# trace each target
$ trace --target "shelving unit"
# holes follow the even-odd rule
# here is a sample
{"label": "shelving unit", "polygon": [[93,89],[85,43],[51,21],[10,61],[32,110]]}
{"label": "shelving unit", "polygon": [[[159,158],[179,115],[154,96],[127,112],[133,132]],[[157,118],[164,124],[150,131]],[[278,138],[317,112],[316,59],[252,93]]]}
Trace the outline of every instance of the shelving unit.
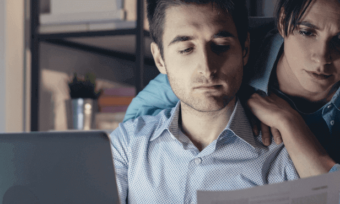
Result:
{"label": "shelving unit", "polygon": [[[150,65],[155,65],[151,58],[145,58],[145,37],[149,37],[149,32],[144,29],[144,1],[140,0],[136,0],[136,7],[137,15],[136,26],[133,28],[113,29],[107,30],[90,30],[63,32],[40,32],[39,21],[40,9],[39,0],[30,0],[31,24],[30,29],[31,35],[30,43],[32,61],[31,59],[31,131],[39,131],[39,97],[40,75],[40,43],[43,42],[59,45],[107,56],[133,61],[135,61],[134,78],[135,76],[135,85],[137,93],[144,87],[143,76],[145,64]],[[119,49],[112,49],[84,43],[78,40],[80,38],[88,38],[109,37],[118,36],[126,39],[126,42],[131,44],[131,37],[135,39],[135,51],[133,52],[122,51]]]}

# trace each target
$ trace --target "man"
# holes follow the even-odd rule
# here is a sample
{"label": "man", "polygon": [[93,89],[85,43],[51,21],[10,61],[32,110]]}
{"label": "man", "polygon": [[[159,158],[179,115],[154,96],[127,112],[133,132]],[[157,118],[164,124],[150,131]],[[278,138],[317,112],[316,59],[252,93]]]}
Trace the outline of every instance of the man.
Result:
{"label": "man", "polygon": [[247,32],[248,24],[244,1],[236,0],[215,1],[183,0],[160,0],[148,2],[148,19],[150,23],[150,31],[153,41],[151,48],[156,65],[161,73],[167,74],[172,90],[180,100],[174,109],[164,110],[155,116],[144,116],[122,123],[110,136],[111,140],[117,181],[122,203],[196,203],[196,190],[232,190],[296,179],[298,175],[283,145],[272,144],[266,148],[261,142],[261,138],[255,139],[241,104],[235,95],[241,86],[243,71],[243,66],[247,64],[249,51],[249,36]]}

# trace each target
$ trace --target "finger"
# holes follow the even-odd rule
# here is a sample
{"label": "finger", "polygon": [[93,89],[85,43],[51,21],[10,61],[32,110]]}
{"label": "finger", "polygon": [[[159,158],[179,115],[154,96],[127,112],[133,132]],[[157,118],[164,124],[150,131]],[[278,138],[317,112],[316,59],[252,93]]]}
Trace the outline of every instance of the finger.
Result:
{"label": "finger", "polygon": [[251,97],[247,100],[247,104],[246,102],[248,108],[251,109],[257,104],[260,99],[260,95],[256,93],[252,94]]}
{"label": "finger", "polygon": [[275,128],[271,128],[271,130],[274,140],[276,144],[281,144],[283,141],[280,133],[279,130],[278,130]]}
{"label": "finger", "polygon": [[262,141],[265,146],[269,146],[271,142],[270,130],[268,126],[262,123],[261,124],[262,140]]}
{"label": "finger", "polygon": [[259,136],[259,131],[260,127],[259,126],[259,122],[256,118],[256,117],[252,115],[252,117],[250,119],[254,135],[257,136]]}

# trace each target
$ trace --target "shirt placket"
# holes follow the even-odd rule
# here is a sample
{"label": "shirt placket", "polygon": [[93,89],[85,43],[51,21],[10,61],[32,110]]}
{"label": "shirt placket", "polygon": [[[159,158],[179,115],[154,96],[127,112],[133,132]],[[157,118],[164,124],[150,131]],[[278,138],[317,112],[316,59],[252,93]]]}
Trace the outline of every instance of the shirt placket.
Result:
{"label": "shirt placket", "polygon": [[338,111],[335,107],[333,103],[330,103],[325,107],[323,111],[322,116],[328,127],[331,136],[335,127],[338,126],[335,124],[339,121],[336,120],[336,116]]}
{"label": "shirt placket", "polygon": [[199,152],[195,156],[190,162],[188,168],[189,169],[186,192],[185,195],[185,199],[184,203],[188,204],[192,204],[197,203],[197,190],[203,185],[205,177],[205,170],[203,166],[207,159],[212,157],[219,145],[222,145],[225,141],[227,137],[229,132],[225,131],[223,131],[217,140],[216,140],[206,147],[203,151]]}
{"label": "shirt placket", "polygon": [[340,112],[337,108],[333,108],[332,112],[332,116],[333,116],[331,120],[330,119],[330,124],[332,127],[331,132],[332,138],[333,136],[336,137],[340,137]]}
{"label": "shirt placket", "polygon": [[197,198],[197,190],[202,183],[203,182],[202,179],[204,179],[204,173],[202,165],[203,165],[205,158],[198,155],[192,159],[189,163],[188,170],[189,168],[188,174],[187,185],[185,195],[185,199],[184,203],[188,204],[192,204],[197,203],[196,196]]}

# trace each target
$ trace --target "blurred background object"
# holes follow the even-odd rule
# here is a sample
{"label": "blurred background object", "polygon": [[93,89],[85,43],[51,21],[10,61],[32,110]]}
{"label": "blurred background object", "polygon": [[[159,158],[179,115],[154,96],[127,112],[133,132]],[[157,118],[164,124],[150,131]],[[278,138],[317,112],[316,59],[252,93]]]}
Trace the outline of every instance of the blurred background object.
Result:
{"label": "blurred background object", "polygon": [[96,78],[95,74],[91,73],[87,73],[83,79],[78,77],[76,73],[75,73],[71,81],[72,82],[68,82],[70,97],[72,99],[66,100],[66,113],[67,117],[68,129],[84,130],[88,130],[95,129],[95,121],[96,115],[98,108],[98,103],[97,101],[102,91],[96,89]]}

